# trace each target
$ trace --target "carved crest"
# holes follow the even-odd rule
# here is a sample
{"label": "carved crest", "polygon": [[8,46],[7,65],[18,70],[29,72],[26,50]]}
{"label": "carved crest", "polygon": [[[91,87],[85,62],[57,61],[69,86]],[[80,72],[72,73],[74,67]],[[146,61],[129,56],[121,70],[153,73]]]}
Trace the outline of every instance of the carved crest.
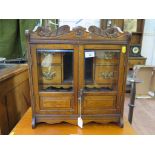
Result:
{"label": "carved crest", "polygon": [[86,30],[87,29],[80,26],[73,28],[73,33],[74,31],[77,37],[81,37],[84,33]]}
{"label": "carved crest", "polygon": [[124,40],[127,36],[131,35],[130,34],[126,32],[127,33],[122,32],[120,28],[118,27],[114,27],[108,28],[104,30],[95,26],[90,26],[87,32],[86,29],[86,28],[80,26],[76,27],[71,30],[70,31],[70,27],[67,25],[65,25],[60,27],[55,30],[51,30],[51,27],[48,26],[44,27],[39,27],[35,32],[31,33],[31,38],[43,37],[47,37],[48,39],[52,41],[53,40],[57,40],[58,38],[61,40],[63,40],[65,37],[65,40],[70,40],[74,41],[80,39],[85,40],[89,40],[89,41],[93,39],[96,40],[100,40],[107,39],[109,40],[118,38],[120,40],[124,38]]}
{"label": "carved crest", "polygon": [[37,29],[37,33],[39,36],[43,36],[47,37],[54,36],[52,37],[57,36],[63,35],[70,32],[70,27],[67,25],[63,25],[65,26],[62,26],[57,29],[52,31],[50,27],[40,27]]}
{"label": "carved crest", "polygon": [[113,38],[114,36],[114,38],[118,37],[123,33],[120,28],[116,27],[112,27],[104,30],[95,26],[90,26],[89,28],[89,32],[96,35],[104,37]]}

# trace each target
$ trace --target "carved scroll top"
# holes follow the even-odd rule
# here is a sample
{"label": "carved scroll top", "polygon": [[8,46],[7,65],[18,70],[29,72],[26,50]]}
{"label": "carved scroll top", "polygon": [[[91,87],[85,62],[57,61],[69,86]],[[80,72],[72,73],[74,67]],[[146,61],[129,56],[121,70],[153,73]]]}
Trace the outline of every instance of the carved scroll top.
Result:
{"label": "carved scroll top", "polygon": [[87,29],[80,26],[73,28],[73,32],[75,32],[75,35],[81,37],[86,30]]}
{"label": "carved scroll top", "polygon": [[112,27],[104,30],[95,26],[90,26],[88,30],[88,32],[86,30],[86,28],[80,26],[78,27],[73,28],[73,30],[71,31],[69,26],[68,25],[64,25],[53,31],[52,31],[50,27],[39,27],[35,33],[37,33],[39,36],[44,37],[54,37],[61,36],[65,34],[72,33],[74,33],[76,37],[82,37],[84,33],[89,33],[91,34],[89,35],[95,35],[100,36],[106,38],[116,38],[122,35],[123,35],[124,31],[123,33],[119,27]]}
{"label": "carved scroll top", "polygon": [[39,36],[43,36],[47,37],[54,36],[52,37],[57,36],[58,36],[66,34],[70,32],[70,27],[67,25],[65,25],[60,27],[56,30],[52,31],[50,27],[40,27],[37,29],[37,33]]}
{"label": "carved scroll top", "polygon": [[114,38],[118,37],[123,33],[119,27],[112,27],[104,30],[95,26],[90,26],[88,30],[89,30],[90,33],[100,36],[104,37],[113,38],[114,36]]}

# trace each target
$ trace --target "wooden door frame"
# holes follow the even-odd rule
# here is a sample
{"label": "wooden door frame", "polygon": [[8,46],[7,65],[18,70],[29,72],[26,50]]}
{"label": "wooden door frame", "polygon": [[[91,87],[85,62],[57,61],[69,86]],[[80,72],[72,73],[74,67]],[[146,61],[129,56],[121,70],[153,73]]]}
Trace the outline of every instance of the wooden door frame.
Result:
{"label": "wooden door frame", "polygon": [[[126,79],[126,66],[125,66],[127,63],[128,48],[127,45],[123,45],[119,44],[115,45],[101,44],[97,44],[91,45],[88,44],[84,45],[79,45],[79,77],[79,83],[78,90],[83,89],[85,84],[84,73],[85,68],[84,57],[85,59],[84,50],[87,49],[93,49],[91,50],[103,49],[120,50],[119,61],[118,76],[117,89],[118,90],[107,93],[107,92],[100,93],[99,91],[98,95],[102,95],[102,94],[106,95],[106,94],[110,95],[114,95],[114,93],[117,98],[116,99],[116,109],[118,113],[122,112],[122,111],[121,107],[124,101],[123,94],[125,91],[125,86],[123,84]],[[122,53],[122,46],[126,46],[126,53]],[[80,66],[84,66],[82,67],[80,67]],[[93,93],[92,91],[91,93]]]}
{"label": "wooden door frame", "polygon": [[[31,56],[31,60],[33,63],[31,68],[30,73],[32,76],[32,83],[34,86],[30,88],[34,90],[31,91],[34,92],[34,95],[32,95],[34,100],[33,109],[32,107],[33,113],[34,114],[38,114],[40,113],[40,109],[39,104],[35,104],[38,103],[40,103],[39,95],[38,78],[37,79],[38,75],[37,58],[37,54],[36,49],[38,48],[42,48],[51,49],[73,49],[73,88],[74,86],[73,92],[74,96],[73,94],[74,99],[73,103],[74,107],[74,114],[76,115],[78,111],[78,78],[78,54],[79,50],[78,46],[74,45],[65,44],[59,45],[61,44],[31,44],[30,47],[31,48],[30,51],[31,51],[29,55]],[[50,93],[49,91],[48,93]],[[34,97],[35,95],[35,99]]]}

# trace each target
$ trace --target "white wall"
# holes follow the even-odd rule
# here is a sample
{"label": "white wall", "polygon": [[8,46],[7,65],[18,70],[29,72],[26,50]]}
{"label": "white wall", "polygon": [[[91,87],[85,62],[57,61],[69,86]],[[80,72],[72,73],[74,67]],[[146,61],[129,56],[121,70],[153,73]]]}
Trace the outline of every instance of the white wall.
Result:
{"label": "white wall", "polygon": [[90,27],[88,26],[94,25],[98,27],[100,26],[100,20],[98,19],[59,19],[59,26],[65,25],[69,25],[71,29],[75,27],[80,26],[84,27],[88,29]]}
{"label": "white wall", "polygon": [[147,19],[145,20],[144,31],[142,43],[142,50],[141,52],[142,56],[146,57],[147,58],[146,65],[155,65],[155,19]]}

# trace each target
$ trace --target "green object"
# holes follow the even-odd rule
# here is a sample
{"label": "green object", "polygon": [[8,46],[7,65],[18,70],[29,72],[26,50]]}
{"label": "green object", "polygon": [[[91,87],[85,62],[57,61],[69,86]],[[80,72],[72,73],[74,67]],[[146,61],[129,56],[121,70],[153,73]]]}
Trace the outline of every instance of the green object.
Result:
{"label": "green object", "polygon": [[20,46],[19,39],[18,35],[19,37],[18,24],[18,20],[6,20],[2,19],[1,21],[0,19],[0,57],[13,58],[15,58],[17,56],[21,56],[20,53]]}
{"label": "green object", "polygon": [[[39,19],[0,19],[0,57],[4,57],[8,59],[15,58],[20,58],[18,57],[26,58],[27,56],[27,51],[26,42],[25,31],[26,29],[33,30],[35,26],[36,26],[39,21]],[[55,23],[57,21],[54,19],[51,20]],[[52,25],[51,27],[54,29],[56,27]],[[44,21],[43,19],[43,23],[44,25]]]}
{"label": "green object", "polygon": [[27,45],[26,41],[25,32],[26,29],[33,30],[33,28],[38,24],[36,23],[40,20],[34,19],[25,19],[27,20],[23,19],[20,19],[19,22],[19,27],[20,37],[19,35],[21,48],[21,53],[23,57],[27,56],[27,46],[26,43]]}

